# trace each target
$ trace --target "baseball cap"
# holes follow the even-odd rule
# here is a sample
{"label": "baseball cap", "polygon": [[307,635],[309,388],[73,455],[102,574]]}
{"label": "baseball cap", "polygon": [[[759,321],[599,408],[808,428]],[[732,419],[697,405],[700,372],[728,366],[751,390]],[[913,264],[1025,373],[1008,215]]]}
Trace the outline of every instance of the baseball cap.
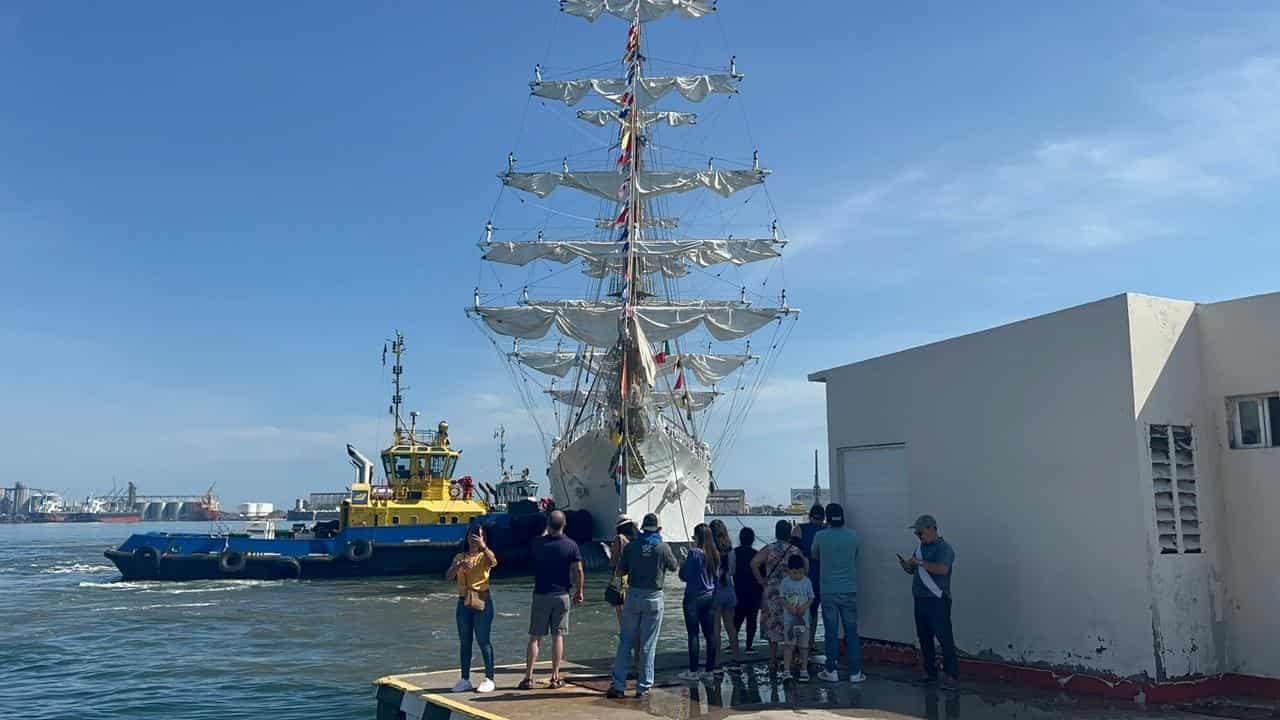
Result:
{"label": "baseball cap", "polygon": [[648,513],[643,516],[641,529],[646,532],[655,532],[659,530],[659,524],[658,517],[653,513]]}
{"label": "baseball cap", "polygon": [[826,507],[826,518],[829,524],[839,527],[844,525],[844,514],[842,506],[837,503],[829,503]]}
{"label": "baseball cap", "polygon": [[914,523],[908,529],[918,532],[928,528],[937,529],[937,520],[931,515],[925,514],[919,516]]}
{"label": "baseball cap", "polygon": [[634,524],[634,521],[626,514],[624,513],[619,515],[615,524],[615,529],[620,529],[624,526],[628,524]]}

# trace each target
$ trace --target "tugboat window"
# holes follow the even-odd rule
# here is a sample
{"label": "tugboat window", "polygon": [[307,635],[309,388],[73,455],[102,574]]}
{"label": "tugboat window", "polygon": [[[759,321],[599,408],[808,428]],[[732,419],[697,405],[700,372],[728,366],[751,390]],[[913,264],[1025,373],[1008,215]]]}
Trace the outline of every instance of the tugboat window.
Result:
{"label": "tugboat window", "polygon": [[410,479],[411,462],[410,458],[406,456],[397,456],[395,459],[395,476],[399,479]]}
{"label": "tugboat window", "polygon": [[434,477],[441,477],[445,476],[445,470],[448,458],[442,455],[432,455],[430,458],[430,463],[431,475]]}
{"label": "tugboat window", "polygon": [[400,520],[399,516],[392,516],[391,521],[391,525],[396,525],[400,524]]}

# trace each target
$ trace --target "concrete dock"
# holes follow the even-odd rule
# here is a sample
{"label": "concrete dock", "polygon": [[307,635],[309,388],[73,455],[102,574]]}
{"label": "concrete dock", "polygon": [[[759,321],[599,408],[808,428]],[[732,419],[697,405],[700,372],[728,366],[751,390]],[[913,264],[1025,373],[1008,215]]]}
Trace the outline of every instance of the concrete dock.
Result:
{"label": "concrete dock", "polygon": [[[981,720],[1083,718],[1095,720],[1142,718],[1149,720],[1191,720],[1215,717],[1255,718],[1272,717],[1272,708],[1220,704],[1152,707],[1035,691],[1004,685],[963,683],[954,691],[914,686],[910,669],[888,666],[871,666],[864,684],[810,682],[806,684],[773,682],[762,662],[716,676],[717,680],[687,683],[676,679],[684,658],[677,653],[659,657],[656,687],[646,699],[607,700],[609,658],[564,666],[567,685],[554,691],[545,687],[550,663],[538,663],[539,687],[526,692],[515,689],[523,675],[523,664],[498,667],[496,675],[497,691],[487,694],[449,692],[459,675],[456,669],[388,676],[376,680],[377,720],[546,720],[585,720],[605,717],[616,720],[746,717],[760,720],[849,718],[955,720],[968,717]],[[482,676],[475,672],[473,683]]]}

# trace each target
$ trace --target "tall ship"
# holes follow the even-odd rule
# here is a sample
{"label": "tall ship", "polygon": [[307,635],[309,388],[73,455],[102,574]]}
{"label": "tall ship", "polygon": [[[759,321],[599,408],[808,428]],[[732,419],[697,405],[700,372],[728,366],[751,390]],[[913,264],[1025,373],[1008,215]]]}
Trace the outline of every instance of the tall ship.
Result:
{"label": "tall ship", "polygon": [[404,337],[397,333],[391,347],[393,392],[389,413],[393,421],[390,444],[382,450],[378,466],[350,444],[345,449],[356,474],[335,520],[295,525],[289,530],[278,529],[272,521],[250,522],[244,532],[180,533],[156,532],[134,534],[118,547],[104,552],[126,579],[189,580],[231,578],[278,579],[311,579],[443,573],[461,547],[469,524],[482,523],[489,531],[489,542],[512,572],[527,565],[529,541],[545,529],[546,520],[536,504],[516,504],[503,513],[491,512],[491,503],[472,478],[453,476],[462,451],[451,444],[448,423],[442,420],[431,430],[417,427],[418,412],[402,413]]}
{"label": "tall ship", "polygon": [[[539,107],[587,105],[565,120],[596,143],[581,153],[538,147],[554,159],[526,164],[509,152],[495,209],[479,242],[483,261],[492,266],[493,287],[477,287],[468,313],[490,337],[544,442],[549,487],[557,506],[589,516],[593,539],[610,538],[619,512],[635,519],[656,512],[668,540],[683,544],[704,517],[707,496],[715,487],[716,458],[728,452],[797,317],[775,268],[786,244],[764,182],[771,172],[761,166],[758,150],[736,160],[686,147],[717,147],[727,135],[721,122],[702,123],[695,111],[666,104],[732,101],[744,79],[735,58],[715,69],[656,59],[663,46],[649,34],[650,23],[667,18],[702,19],[716,13],[715,0],[560,0],[562,12],[590,21],[610,17],[621,20],[616,59],[589,67],[617,74],[595,78],[535,65],[530,103]],[[768,330],[769,342],[754,352],[749,335]],[[521,135],[543,143],[548,134],[526,133],[522,123]],[[519,219],[498,219],[508,210]]]}

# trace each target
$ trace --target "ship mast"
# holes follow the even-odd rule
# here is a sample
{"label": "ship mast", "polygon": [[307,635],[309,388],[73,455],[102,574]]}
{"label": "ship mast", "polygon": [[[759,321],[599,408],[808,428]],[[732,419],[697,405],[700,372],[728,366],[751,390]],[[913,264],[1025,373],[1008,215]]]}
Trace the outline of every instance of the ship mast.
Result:
{"label": "ship mast", "polygon": [[629,451],[632,446],[630,407],[630,376],[632,368],[628,367],[632,348],[637,346],[637,340],[631,333],[634,306],[639,298],[636,248],[641,239],[642,221],[642,205],[636,182],[641,161],[640,152],[641,115],[636,90],[642,69],[640,4],[636,2],[635,13],[628,31],[628,38],[623,62],[627,85],[626,100],[621,111],[626,113],[626,123],[622,124],[619,163],[627,173],[627,221],[622,234],[624,261],[620,323],[622,343],[622,358],[619,393],[620,401],[618,411],[622,426],[622,443],[619,455],[618,481],[616,485],[619,513],[625,511],[624,489],[628,486],[630,465]]}

